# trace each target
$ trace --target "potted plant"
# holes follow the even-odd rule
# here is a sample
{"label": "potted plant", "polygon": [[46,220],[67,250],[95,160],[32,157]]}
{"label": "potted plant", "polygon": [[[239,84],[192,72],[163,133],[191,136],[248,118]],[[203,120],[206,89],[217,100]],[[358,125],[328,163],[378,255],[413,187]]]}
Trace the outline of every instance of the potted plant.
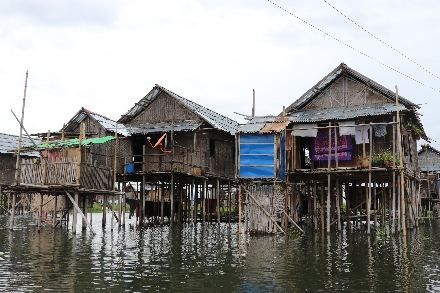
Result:
{"label": "potted plant", "polygon": [[373,167],[382,167],[383,165],[383,163],[382,154],[374,154],[376,155],[372,156],[372,160],[371,163]]}
{"label": "potted plant", "polygon": [[381,154],[381,156],[383,161],[386,167],[391,167],[393,164],[393,156],[391,152],[392,151],[386,151]]}
{"label": "potted plant", "polygon": [[414,140],[419,140],[421,135],[423,135],[423,131],[419,126],[412,122],[412,120],[410,120],[408,121],[408,125],[411,129],[411,132]]}

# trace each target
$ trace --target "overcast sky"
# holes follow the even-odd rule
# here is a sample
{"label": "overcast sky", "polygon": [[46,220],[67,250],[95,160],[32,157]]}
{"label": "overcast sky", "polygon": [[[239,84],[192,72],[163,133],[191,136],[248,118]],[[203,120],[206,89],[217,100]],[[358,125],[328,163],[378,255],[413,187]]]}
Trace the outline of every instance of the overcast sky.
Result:
{"label": "overcast sky", "polygon": [[252,89],[256,89],[256,115],[278,114],[342,62],[393,91],[397,85],[401,96],[421,105],[422,121],[429,137],[434,139],[431,145],[440,149],[439,95],[440,85],[440,45],[438,38],[440,23],[440,1],[388,1],[382,0],[356,1],[326,0],[331,4],[371,33],[419,64],[418,66],[374,38],[341,15],[322,0],[297,1],[271,0],[290,12],[345,43],[427,86],[422,85],[341,44],[282,10],[266,0],[189,0],[97,1],[1,0],[0,5],[0,133],[19,134],[19,126],[11,112],[11,108],[20,117],[26,69],[29,73],[24,123],[29,132],[57,131],[82,107],[116,120],[158,84],[184,97],[240,122],[245,121],[235,112],[251,115],[252,101]]}

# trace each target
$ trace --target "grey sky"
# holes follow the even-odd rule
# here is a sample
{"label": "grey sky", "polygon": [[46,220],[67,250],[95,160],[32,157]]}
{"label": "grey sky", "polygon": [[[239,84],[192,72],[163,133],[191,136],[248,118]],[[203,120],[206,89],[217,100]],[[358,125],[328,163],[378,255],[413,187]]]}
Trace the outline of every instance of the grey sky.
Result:
{"label": "grey sky", "polygon": [[[440,149],[440,123],[436,120],[440,87],[439,80],[370,36],[338,13],[322,0],[302,1],[272,0],[277,4],[333,36],[395,69],[437,90],[419,84],[365,57],[312,28],[265,0],[233,0],[213,1],[201,0],[173,1],[169,0],[139,1],[0,1],[0,132],[18,135],[19,127],[9,110],[20,114],[25,73],[29,69],[28,92],[24,123],[30,132],[57,131],[82,107],[116,120],[136,103],[157,83],[182,96],[243,123],[242,118],[232,112],[251,114],[252,89],[256,89],[256,115],[277,114],[301,95],[342,62],[393,91],[396,84],[402,96],[421,105],[422,121],[428,135],[437,141],[431,144]],[[368,30],[436,75],[440,77],[439,46],[438,36],[440,1],[357,1],[327,0],[334,6]]]}

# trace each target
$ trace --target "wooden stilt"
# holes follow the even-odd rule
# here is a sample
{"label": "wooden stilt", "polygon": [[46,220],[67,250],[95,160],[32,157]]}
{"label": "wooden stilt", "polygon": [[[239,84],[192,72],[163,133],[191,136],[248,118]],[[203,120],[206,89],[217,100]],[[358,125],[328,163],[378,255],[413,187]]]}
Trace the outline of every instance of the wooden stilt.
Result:
{"label": "wooden stilt", "polygon": [[218,177],[216,181],[217,185],[216,189],[217,201],[217,223],[220,224],[221,220],[220,203],[220,185]]}
{"label": "wooden stilt", "polygon": [[241,234],[242,232],[242,199],[241,197],[242,193],[241,189],[241,185],[239,185],[238,192],[238,210],[239,208],[238,215],[238,233]]}
{"label": "wooden stilt", "polygon": [[206,211],[205,212],[206,206],[205,201],[207,194],[207,182],[205,179],[203,182],[203,189],[201,205],[202,207],[202,222],[204,225],[205,221]]}
{"label": "wooden stilt", "polygon": [[[85,194],[84,193],[82,198],[83,202],[83,206],[82,210],[84,215],[87,217],[87,203],[88,205],[87,195]],[[87,221],[86,217],[85,220],[83,217],[82,222],[82,230],[86,230],[87,225]]]}
{"label": "wooden stilt", "polygon": [[313,205],[314,209],[313,212],[314,230],[316,231],[318,230],[318,226],[317,207],[317,183],[315,177],[313,180]]}
{"label": "wooden stilt", "polygon": [[[72,227],[72,234],[76,234],[77,218],[77,209],[73,208],[73,212]],[[75,192],[74,196],[74,200],[77,205],[79,201],[79,193],[77,192]]]}
{"label": "wooden stilt", "polygon": [[325,217],[324,200],[324,191],[325,193],[324,185],[324,181],[322,181],[321,184],[321,202],[320,206],[321,220],[321,229],[323,233],[325,230]]}
{"label": "wooden stilt", "polygon": [[228,181],[228,222],[230,225],[231,219],[231,194],[232,196],[231,191],[231,183],[232,182]]}
{"label": "wooden stilt", "polygon": [[103,207],[102,211],[103,215],[102,220],[102,227],[105,227],[106,225],[107,208],[107,204],[108,204],[107,200],[107,196],[106,193],[103,197],[103,204],[102,208]]}
{"label": "wooden stilt", "polygon": [[140,198],[139,213],[139,225],[141,228],[144,224],[144,217],[145,213],[144,209],[145,203],[145,181],[145,174],[142,174],[142,178],[140,194]]}
{"label": "wooden stilt", "polygon": [[161,188],[161,215],[160,224],[163,225],[164,223],[164,204],[165,200],[164,202],[165,192],[164,184],[162,181]]}
{"label": "wooden stilt", "polygon": [[40,194],[40,202],[38,215],[37,226],[37,232],[40,232],[41,231],[42,219],[42,215],[43,211],[42,213],[43,201],[43,194]]}
{"label": "wooden stilt", "polygon": [[174,220],[174,174],[171,174],[170,194],[171,211],[170,224],[171,227]]}
{"label": "wooden stilt", "polygon": [[336,199],[337,217],[337,222],[338,228],[337,228],[339,232],[340,232],[342,228],[341,224],[340,203],[340,191],[339,180],[340,179],[336,178]]}
{"label": "wooden stilt", "polygon": [[55,195],[54,203],[54,207],[52,220],[52,224],[53,228],[55,228],[57,220],[57,203],[58,197],[59,196]]}

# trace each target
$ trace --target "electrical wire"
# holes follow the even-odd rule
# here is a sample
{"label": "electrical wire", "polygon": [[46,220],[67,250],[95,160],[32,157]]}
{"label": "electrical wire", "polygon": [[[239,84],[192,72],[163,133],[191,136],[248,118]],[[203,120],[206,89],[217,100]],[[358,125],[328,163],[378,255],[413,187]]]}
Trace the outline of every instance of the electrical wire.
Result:
{"label": "electrical wire", "polygon": [[314,25],[295,15],[289,11],[277,4],[270,0],[266,0],[269,2],[302,22],[308,25],[329,37],[342,44],[349,48],[370,59],[395,72],[419,84],[429,88],[435,91],[440,92],[440,91],[417,80],[407,75],[400,71],[399,71],[388,65],[359,50],[348,44],[331,35],[315,26]]}
{"label": "electrical wire", "polygon": [[440,79],[440,78],[422,66],[421,65],[410,58],[396,49],[395,48],[374,35],[361,26],[350,18],[336,8],[331,4],[325,0],[322,0],[335,10],[343,16],[349,20],[354,24],[367,33],[371,36],[387,46],[396,52],[410,61],[431,75],[438,79]]}

